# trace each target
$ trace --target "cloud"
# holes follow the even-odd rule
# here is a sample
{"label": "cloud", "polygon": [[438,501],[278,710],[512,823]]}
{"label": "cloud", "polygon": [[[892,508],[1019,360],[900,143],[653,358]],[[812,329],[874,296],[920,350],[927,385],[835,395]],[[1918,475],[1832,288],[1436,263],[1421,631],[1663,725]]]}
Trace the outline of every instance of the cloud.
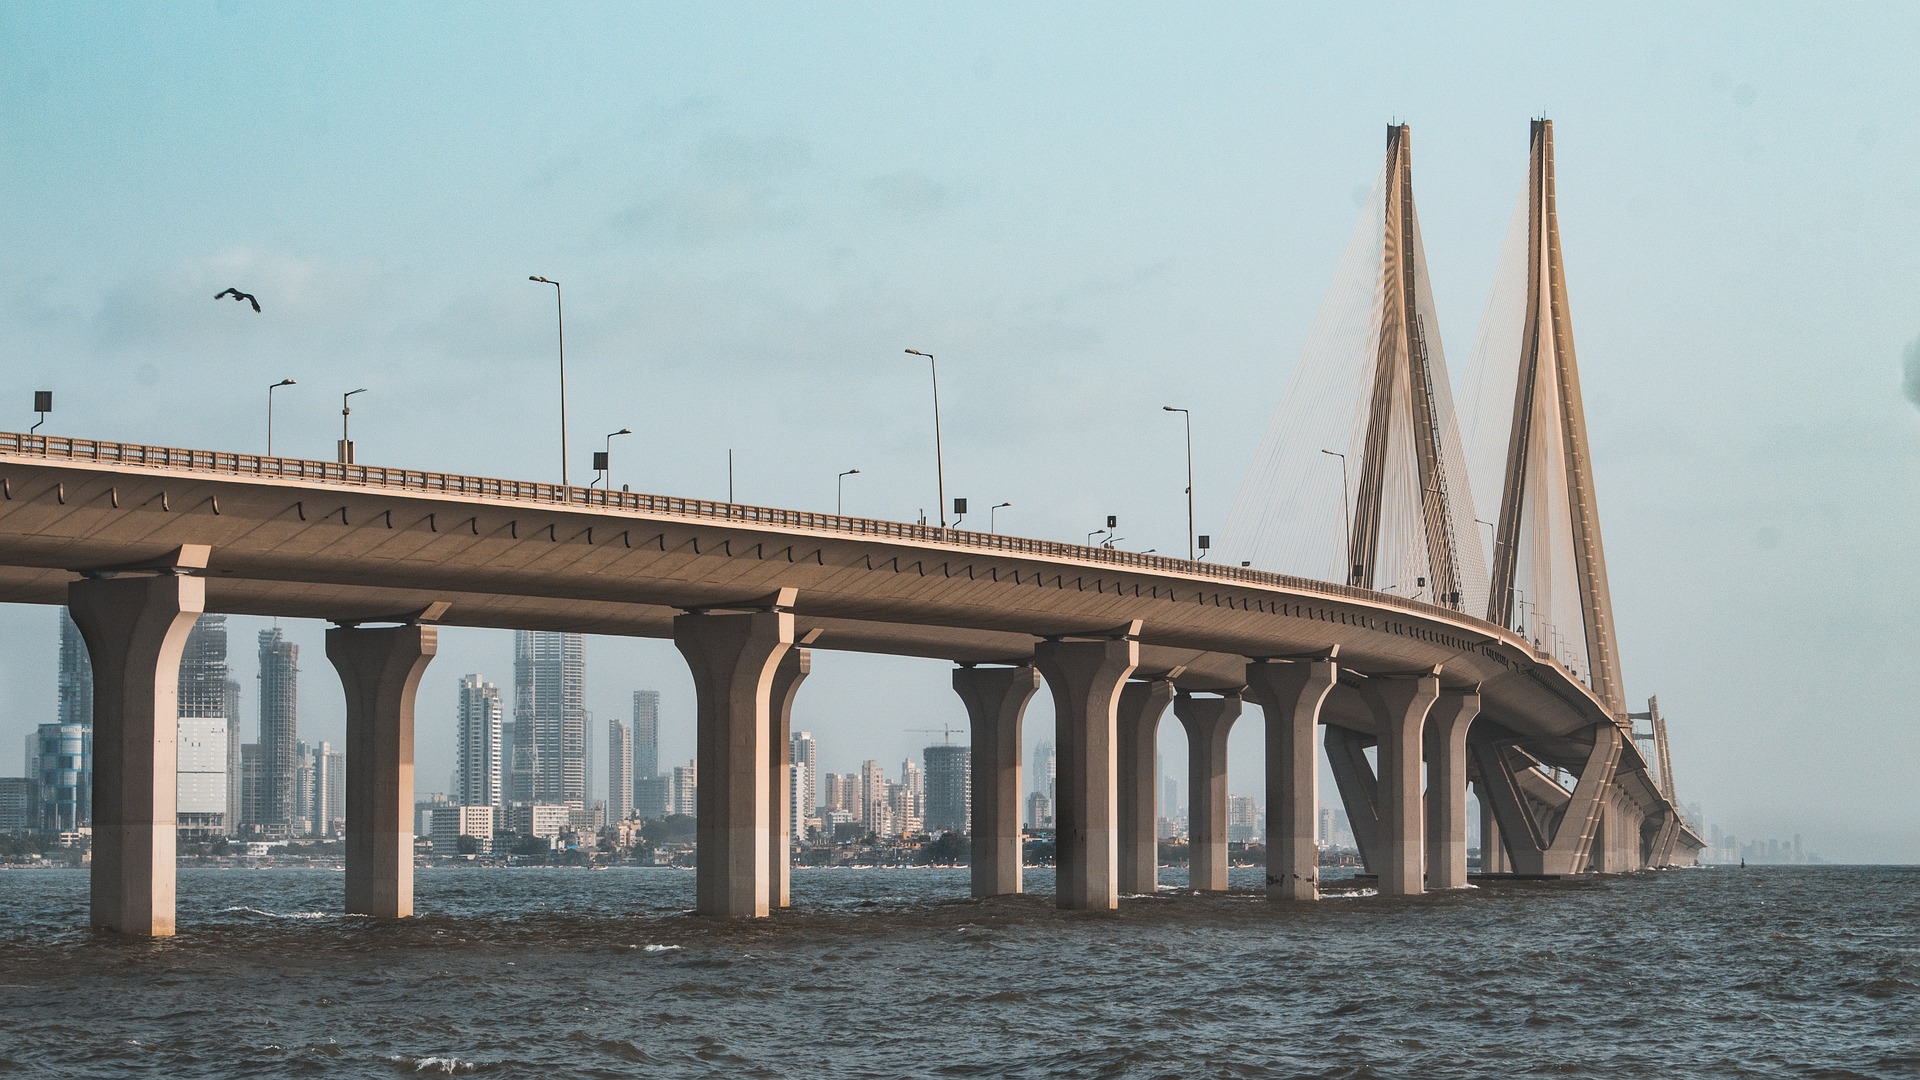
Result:
{"label": "cloud", "polygon": [[1904,361],[1904,389],[1907,399],[1920,409],[1920,337],[1906,345]]}
{"label": "cloud", "polygon": [[863,201],[868,212],[896,222],[911,222],[935,217],[949,208],[955,199],[949,188],[918,172],[904,170],[868,179],[863,186]]}
{"label": "cloud", "polygon": [[651,197],[638,201],[615,215],[613,223],[645,234],[684,243],[699,244],[732,234],[786,230],[801,224],[803,200],[796,200],[792,191],[813,164],[809,145],[791,138],[726,135],[706,139],[698,148],[682,181]]}

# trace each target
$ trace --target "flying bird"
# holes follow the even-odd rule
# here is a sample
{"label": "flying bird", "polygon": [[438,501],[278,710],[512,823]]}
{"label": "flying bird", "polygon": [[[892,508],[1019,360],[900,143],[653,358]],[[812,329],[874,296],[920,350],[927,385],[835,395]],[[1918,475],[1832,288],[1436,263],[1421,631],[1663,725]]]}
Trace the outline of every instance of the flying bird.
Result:
{"label": "flying bird", "polygon": [[215,300],[231,297],[237,302],[244,301],[250,303],[255,312],[261,312],[261,306],[254,296],[230,287],[223,292],[216,295]]}

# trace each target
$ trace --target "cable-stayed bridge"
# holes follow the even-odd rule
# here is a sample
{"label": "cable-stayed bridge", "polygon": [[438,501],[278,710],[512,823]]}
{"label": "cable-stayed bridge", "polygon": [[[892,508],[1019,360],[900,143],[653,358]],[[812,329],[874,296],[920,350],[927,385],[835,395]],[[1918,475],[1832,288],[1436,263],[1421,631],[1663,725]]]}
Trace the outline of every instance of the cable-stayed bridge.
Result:
{"label": "cable-stayed bridge", "polygon": [[1239,556],[1225,565],[870,519],[375,466],[0,433],[0,601],[68,605],[88,644],[96,676],[93,925],[140,936],[174,932],[174,687],[185,634],[201,611],[328,619],[327,652],[348,691],[346,909],[391,918],[412,913],[413,697],[442,623],[672,638],[697,687],[699,911],[753,917],[787,906],[789,712],[817,648],[947,659],[971,724],[973,892],[983,897],[1021,891],[1020,730],[1025,706],[1044,681],[1056,709],[1058,903],[1095,910],[1156,889],[1155,734],[1169,705],[1189,735],[1193,888],[1226,888],[1226,734],[1250,699],[1266,724],[1269,896],[1288,901],[1318,897],[1319,760],[1323,747],[1369,870],[1389,896],[1466,885],[1469,790],[1478,796],[1488,871],[1550,876],[1686,864],[1703,845],[1677,812],[1658,707],[1649,702],[1653,757],[1641,754],[1622,691],[1555,220],[1550,124],[1536,121],[1518,228],[1475,354],[1465,413],[1454,407],[1414,209],[1409,129],[1390,128],[1387,166],[1223,537]]}

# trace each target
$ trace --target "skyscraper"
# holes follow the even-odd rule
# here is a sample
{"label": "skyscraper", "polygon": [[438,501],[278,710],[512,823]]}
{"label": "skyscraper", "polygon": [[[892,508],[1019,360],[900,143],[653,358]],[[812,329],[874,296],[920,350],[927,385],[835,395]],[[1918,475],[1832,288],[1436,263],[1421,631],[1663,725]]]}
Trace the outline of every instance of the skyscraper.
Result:
{"label": "skyscraper", "polygon": [[[586,802],[586,713],[584,705],[584,645],[580,634],[517,630],[515,640],[515,769],[527,769],[527,798],[536,803]],[[529,752],[523,760],[520,750],[524,745]]]}
{"label": "skyscraper", "polygon": [[791,736],[790,761],[797,767],[803,765],[805,769],[795,772],[798,795],[798,807],[794,813],[797,822],[816,814],[818,806],[819,780],[817,769],[817,742],[810,731],[798,731]]}
{"label": "skyscraper", "polygon": [[283,632],[277,627],[259,632],[260,698],[259,720],[260,728],[260,821],[270,834],[289,835],[300,815],[296,797],[297,745],[297,694],[298,646],[284,639]]}
{"label": "skyscraper", "polygon": [[64,606],[58,616],[60,628],[56,723],[40,725],[28,742],[27,774],[36,779],[39,827],[53,831],[71,831],[91,826],[93,685],[90,657],[83,636]]}
{"label": "skyscraper", "polygon": [[60,632],[59,647],[57,723],[65,725],[82,725],[90,727],[93,721],[93,684],[90,656],[83,638],[69,611],[62,606],[58,616]]}
{"label": "skyscraper", "polygon": [[227,835],[237,834],[243,821],[243,802],[241,786],[241,685],[230,673],[226,683],[224,711],[227,731],[227,801],[225,817]]}
{"label": "skyscraper", "polygon": [[633,742],[632,765],[634,781],[638,782],[659,775],[659,692],[652,690],[638,690],[633,693],[633,713],[632,736]]}
{"label": "skyscraper", "polygon": [[454,794],[456,802],[463,806],[497,806],[503,804],[502,777],[503,758],[502,739],[502,707],[498,688],[474,673],[461,679],[457,706],[458,782]]}
{"label": "skyscraper", "polygon": [[970,831],[971,748],[967,746],[940,745],[927,747],[924,752],[926,784],[924,826],[928,832],[952,831],[964,833]]}
{"label": "skyscraper", "polygon": [[232,833],[238,827],[234,766],[237,761],[237,722],[228,714],[231,704],[226,615],[212,614],[198,617],[182,650],[177,683],[177,715],[180,721],[177,759],[178,805],[176,809],[181,830],[195,839]]}
{"label": "skyscraper", "polygon": [[608,774],[607,819],[609,823],[625,820],[630,814],[633,804],[633,769],[631,727],[617,719],[610,718],[608,724]]}
{"label": "skyscraper", "polygon": [[1041,740],[1035,747],[1032,764],[1032,775],[1029,782],[1031,791],[1044,794],[1050,804],[1056,798],[1055,787],[1057,767],[1057,756],[1054,742]]}
{"label": "skyscraper", "polygon": [[333,748],[329,741],[320,741],[314,749],[314,791],[313,830],[317,835],[326,836],[338,835],[344,830],[345,752]]}

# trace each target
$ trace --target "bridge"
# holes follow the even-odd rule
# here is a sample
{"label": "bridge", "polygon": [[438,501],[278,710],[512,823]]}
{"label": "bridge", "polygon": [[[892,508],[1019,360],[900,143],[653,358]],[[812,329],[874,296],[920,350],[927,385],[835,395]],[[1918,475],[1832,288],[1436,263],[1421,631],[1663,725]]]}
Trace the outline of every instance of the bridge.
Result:
{"label": "bridge", "polygon": [[[818,648],[949,660],[971,724],[974,895],[1021,892],[1020,728],[1025,707],[1044,681],[1056,706],[1058,904],[1100,910],[1157,888],[1154,762],[1157,727],[1169,708],[1190,736],[1192,887],[1226,888],[1226,733],[1251,699],[1266,724],[1269,896],[1299,902],[1319,897],[1317,818],[1322,747],[1368,868],[1386,896],[1466,885],[1469,788],[1480,804],[1485,871],[1541,877],[1687,864],[1704,845],[1678,814],[1664,752],[1664,722],[1650,705],[1657,752],[1642,754],[1622,690],[1553,214],[1550,124],[1534,124],[1527,215],[1528,297],[1511,372],[1492,380],[1510,404],[1491,565],[1485,563],[1413,213],[1409,130],[1390,128],[1388,167],[1360,233],[1372,292],[1360,347],[1334,349],[1362,374],[1342,431],[1279,423],[1253,466],[1227,538],[1246,558],[1221,564],[872,519],[385,467],[0,432],[0,601],[70,606],[95,668],[92,924],[130,935],[174,932],[175,686],[184,638],[201,611],[322,619],[347,699],[346,910],[390,919],[412,914],[413,698],[442,624],[671,638],[688,662],[697,696],[697,910],[714,916],[761,917],[788,904],[787,746],[792,705]],[[1327,521],[1298,479],[1303,436],[1360,471],[1356,498],[1343,477],[1339,515]],[[1299,550],[1333,545],[1339,582],[1275,569]],[[1308,356],[1295,383],[1339,367]],[[1296,384],[1280,409],[1301,416]]]}

